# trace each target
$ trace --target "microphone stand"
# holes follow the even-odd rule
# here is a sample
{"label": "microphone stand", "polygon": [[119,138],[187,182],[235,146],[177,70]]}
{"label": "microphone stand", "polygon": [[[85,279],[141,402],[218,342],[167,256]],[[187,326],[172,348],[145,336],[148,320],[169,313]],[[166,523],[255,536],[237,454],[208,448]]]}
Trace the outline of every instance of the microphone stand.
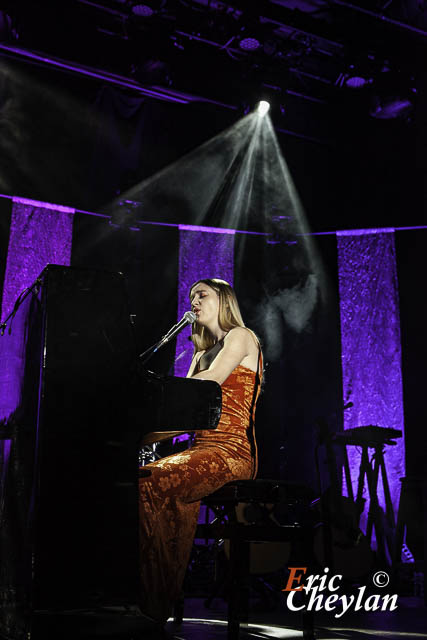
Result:
{"label": "microphone stand", "polygon": [[140,364],[145,365],[149,360],[163,345],[168,344],[166,343],[168,342],[163,339],[167,336],[164,336],[156,343],[150,347],[138,356],[139,360],[140,360]]}
{"label": "microphone stand", "polygon": [[189,324],[191,324],[195,321],[196,317],[193,312],[188,311],[184,315],[180,322],[175,325],[156,343],[150,347],[145,351],[139,355],[139,360],[143,366],[160,348],[166,344],[172,339]]}

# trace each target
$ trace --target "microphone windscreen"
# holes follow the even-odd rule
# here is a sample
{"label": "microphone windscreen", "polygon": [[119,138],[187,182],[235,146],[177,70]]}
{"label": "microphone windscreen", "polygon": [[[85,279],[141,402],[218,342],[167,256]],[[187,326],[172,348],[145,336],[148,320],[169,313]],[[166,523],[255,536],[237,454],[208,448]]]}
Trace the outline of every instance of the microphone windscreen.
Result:
{"label": "microphone windscreen", "polygon": [[187,311],[186,313],[185,311],[184,317],[190,324],[194,323],[194,322],[196,319],[196,315],[195,313],[191,311]]}

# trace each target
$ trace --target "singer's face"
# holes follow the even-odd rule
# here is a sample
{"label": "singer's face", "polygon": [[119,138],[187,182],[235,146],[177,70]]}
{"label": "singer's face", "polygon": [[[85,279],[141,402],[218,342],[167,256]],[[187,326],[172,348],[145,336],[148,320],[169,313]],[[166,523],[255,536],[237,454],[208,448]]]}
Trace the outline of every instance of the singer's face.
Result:
{"label": "singer's face", "polygon": [[203,283],[199,283],[191,292],[191,303],[193,312],[195,313],[197,318],[196,322],[201,325],[208,326],[216,322],[218,318],[219,308],[219,297],[215,290]]}

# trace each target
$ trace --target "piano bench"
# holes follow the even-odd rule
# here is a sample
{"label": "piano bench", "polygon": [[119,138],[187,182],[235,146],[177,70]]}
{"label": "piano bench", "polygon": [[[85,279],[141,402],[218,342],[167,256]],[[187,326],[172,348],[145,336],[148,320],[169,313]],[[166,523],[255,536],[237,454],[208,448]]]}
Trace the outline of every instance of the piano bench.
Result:
{"label": "piano bench", "polygon": [[139,467],[138,477],[141,478],[143,478],[148,477],[152,475],[150,470],[143,467]]}
{"label": "piano bench", "polygon": [[[305,487],[273,480],[258,479],[233,481],[202,499],[201,504],[207,507],[216,515],[212,523],[198,524],[195,538],[229,540],[228,604],[227,617],[228,623],[227,634],[228,640],[239,639],[240,623],[248,621],[249,591],[251,564],[251,543],[255,542],[290,543],[304,559],[305,564],[311,566],[313,530],[308,512],[312,496],[311,491]],[[302,626],[305,638],[314,638],[312,615],[303,614]],[[271,514],[276,507],[280,523],[271,519]],[[178,610],[174,621],[180,622]],[[208,601],[214,597],[215,592]]]}

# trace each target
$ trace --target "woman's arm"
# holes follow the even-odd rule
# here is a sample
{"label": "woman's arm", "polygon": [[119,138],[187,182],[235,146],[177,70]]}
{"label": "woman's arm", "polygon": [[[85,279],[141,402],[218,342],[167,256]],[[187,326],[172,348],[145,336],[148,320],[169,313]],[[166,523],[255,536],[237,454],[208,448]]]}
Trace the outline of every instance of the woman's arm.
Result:
{"label": "woman's arm", "polygon": [[223,347],[207,370],[202,371],[191,377],[195,378],[215,381],[221,384],[226,380],[231,373],[251,351],[254,347],[254,341],[250,332],[245,327],[234,327],[227,335],[224,339],[224,343]]}
{"label": "woman's arm", "polygon": [[192,361],[188,372],[186,376],[187,378],[192,377],[193,372],[197,364],[197,363],[202,356],[204,352],[204,349],[203,351],[197,352],[193,355]]}

